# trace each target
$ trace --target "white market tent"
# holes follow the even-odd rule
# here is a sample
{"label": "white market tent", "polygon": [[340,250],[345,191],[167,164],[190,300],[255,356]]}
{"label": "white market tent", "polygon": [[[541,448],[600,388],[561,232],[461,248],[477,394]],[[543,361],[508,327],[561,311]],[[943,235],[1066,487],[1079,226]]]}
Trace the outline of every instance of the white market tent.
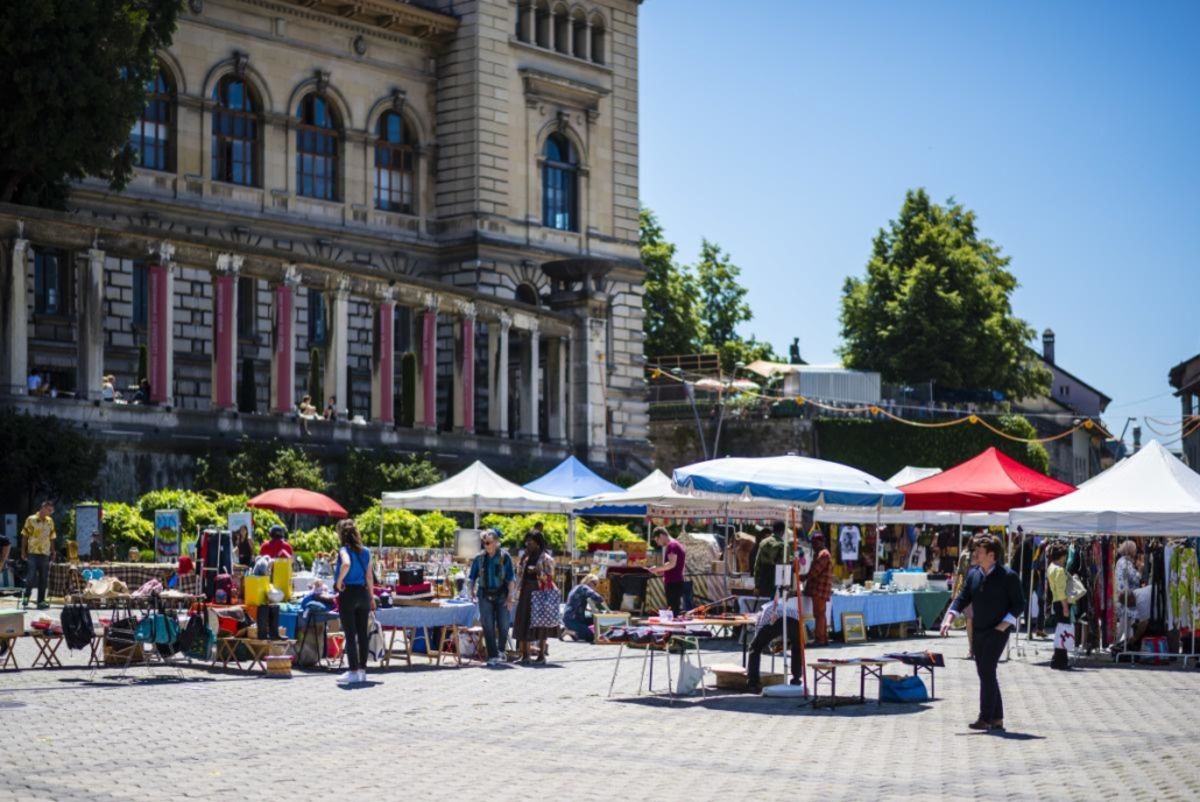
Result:
{"label": "white market tent", "polygon": [[481,462],[476,461],[459,473],[435,484],[409,491],[385,492],[382,496],[382,508],[387,509],[415,509],[466,512],[472,512],[478,528],[480,513],[488,512],[507,513],[570,513],[572,505],[571,500],[530,491],[501,477]]}
{"label": "white market tent", "polygon": [[1009,521],[1008,513],[958,513],[946,511],[930,511],[908,510],[897,512],[882,512],[878,515],[865,516],[862,512],[818,508],[813,516],[817,522],[828,523],[879,523],[884,525],[893,524],[921,524],[943,526],[955,526],[978,527],[1007,525]]}
{"label": "white market tent", "polygon": [[1080,536],[1099,534],[1137,536],[1200,536],[1200,475],[1190,469],[1157,441],[1151,441],[1138,452],[1085,483],[1074,492],[1040,504],[1009,511],[1010,526],[1021,526],[1025,531]]}
{"label": "white market tent", "polygon": [[732,517],[737,518],[760,518],[783,517],[788,509],[787,504],[726,502],[681,493],[673,487],[671,478],[657,469],[642,480],[621,492],[598,494],[575,501],[575,513],[579,515],[624,517],[642,517],[648,514],[655,517],[670,517],[678,515],[700,518]]}
{"label": "white market tent", "polygon": [[895,474],[887,479],[886,483],[898,488],[905,484],[908,484],[941,473],[943,469],[930,467],[905,466]]}

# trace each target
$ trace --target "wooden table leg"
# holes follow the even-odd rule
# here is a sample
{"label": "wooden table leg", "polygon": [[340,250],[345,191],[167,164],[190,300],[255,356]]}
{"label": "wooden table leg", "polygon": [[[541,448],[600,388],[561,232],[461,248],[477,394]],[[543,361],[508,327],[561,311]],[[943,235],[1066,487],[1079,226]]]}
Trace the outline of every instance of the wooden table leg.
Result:
{"label": "wooden table leg", "polygon": [[15,645],[17,638],[13,636],[0,637],[0,641],[7,646],[3,660],[0,664],[0,669],[4,669],[10,666],[15,670],[20,670],[15,657]]}

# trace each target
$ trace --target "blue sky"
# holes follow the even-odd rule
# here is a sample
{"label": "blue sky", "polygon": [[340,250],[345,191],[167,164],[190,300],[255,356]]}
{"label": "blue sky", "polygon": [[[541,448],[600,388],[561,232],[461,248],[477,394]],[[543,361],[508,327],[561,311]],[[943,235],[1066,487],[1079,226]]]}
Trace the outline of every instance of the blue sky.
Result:
{"label": "blue sky", "polygon": [[1200,3],[865,2],[818,3],[783,0],[647,0],[640,10],[641,202],[655,211],[684,262],[696,262],[702,236],[720,243],[741,267],[755,318],[741,330],[770,341],[783,354],[795,335],[808,362],[833,362],[840,340],[838,314],[843,279],[864,273],[871,239],[898,212],[906,189],[923,185],[938,202],[952,196],[977,213],[981,232],[1002,246],[1021,285],[1013,297],[1014,311],[1037,329],[1055,329],[1058,364],[1114,398],[1105,419],[1119,434],[1127,416],[1180,417],[1166,377],[1170,367],[1200,351],[1196,320],[1200,278],[1195,252],[1200,223]]}

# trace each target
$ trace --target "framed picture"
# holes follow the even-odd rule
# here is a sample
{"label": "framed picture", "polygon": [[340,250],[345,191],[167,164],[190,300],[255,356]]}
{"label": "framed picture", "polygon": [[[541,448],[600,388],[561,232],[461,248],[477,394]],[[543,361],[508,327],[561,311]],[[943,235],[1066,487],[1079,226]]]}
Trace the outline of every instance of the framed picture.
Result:
{"label": "framed picture", "polygon": [[155,510],[155,550],[156,562],[176,562],[181,554],[181,510]]}
{"label": "framed picture", "polygon": [[99,504],[83,504],[75,506],[75,536],[78,556],[82,559],[88,559],[95,550],[98,559],[102,544],[102,513]]}
{"label": "framed picture", "polygon": [[863,614],[855,612],[856,613],[841,613],[841,625],[844,642],[863,642],[867,641],[865,622]]}

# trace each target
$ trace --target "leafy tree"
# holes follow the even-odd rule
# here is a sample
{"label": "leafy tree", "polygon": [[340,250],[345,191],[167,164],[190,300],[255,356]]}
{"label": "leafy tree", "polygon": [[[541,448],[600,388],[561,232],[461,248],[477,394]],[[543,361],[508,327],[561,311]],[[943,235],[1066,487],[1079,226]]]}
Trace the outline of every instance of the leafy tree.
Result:
{"label": "leafy tree", "polygon": [[907,193],[899,217],[876,235],[865,278],[848,278],[844,284],[841,317],[844,345],[841,352],[847,367],[879,371],[887,382],[933,382],[947,388],[998,391],[1010,397],[1028,397],[1046,392],[1051,376],[1027,345],[1036,332],[1024,321],[1013,315],[1009,298],[1018,285],[999,246],[978,236],[975,214],[951,199],[945,207],[932,203],[923,188]]}
{"label": "leafy tree", "polygon": [[184,538],[194,537],[198,527],[223,525],[226,521],[218,512],[214,503],[199,492],[176,489],[161,489],[148,492],[137,500],[136,508],[143,519],[153,525],[156,510],[165,509],[177,509],[181,511],[181,527]]}
{"label": "leafy tree", "polygon": [[696,353],[703,343],[703,327],[701,323],[699,293],[695,278],[687,267],[675,262],[676,246],[666,240],[661,226],[651,210],[643,208],[640,212],[640,257],[646,269],[644,307],[645,354],[649,357]]}
{"label": "leafy tree", "polygon": [[698,286],[702,300],[701,315],[705,328],[708,343],[718,348],[730,340],[737,339],[737,326],[752,319],[752,312],[745,298],[747,291],[738,281],[742,270],[732,263],[730,256],[715,243],[703,238],[700,261],[696,269]]}
{"label": "leafy tree", "polygon": [[719,354],[722,371],[727,374],[732,375],[738,363],[749,364],[757,360],[780,361],[780,357],[774,350],[770,343],[759,341],[752,335],[747,341],[736,337],[728,340],[719,346],[710,345],[705,347],[706,352],[714,352]]}
{"label": "leafy tree", "polygon": [[443,479],[441,473],[428,459],[428,455],[422,456],[413,455],[405,456],[387,452],[369,452],[353,448],[348,451],[344,460],[339,468],[337,486],[338,498],[350,511],[364,510],[380,499],[383,492],[406,490],[433,484]]}
{"label": "leafy tree", "polygon": [[92,176],[107,179],[115,190],[123,188],[131,176],[136,157],[128,142],[129,132],[145,106],[145,86],[156,74],[155,49],[170,46],[182,0],[42,0],[11,5],[0,17],[0,71],[6,82],[4,113],[0,118],[0,202],[14,202],[63,208],[70,181]]}
{"label": "leafy tree", "polygon": [[262,490],[277,488],[301,488],[320,492],[325,490],[327,486],[320,463],[316,459],[309,456],[300,448],[288,447],[278,450],[267,471],[265,485]]}
{"label": "leafy tree", "polygon": [[3,468],[0,472],[0,498],[8,502],[6,511],[33,511],[33,505],[44,498],[51,498],[63,503],[94,496],[98,476],[105,462],[104,451],[99,445],[71,427],[62,419],[52,416],[31,416],[6,407],[0,411],[0,452]]}
{"label": "leafy tree", "polygon": [[297,487],[324,492],[326,485],[320,463],[298,447],[280,445],[279,441],[261,442],[244,441],[237,453],[232,456],[223,451],[212,451],[197,460],[196,489],[222,494],[254,496],[266,490],[282,487]]}

